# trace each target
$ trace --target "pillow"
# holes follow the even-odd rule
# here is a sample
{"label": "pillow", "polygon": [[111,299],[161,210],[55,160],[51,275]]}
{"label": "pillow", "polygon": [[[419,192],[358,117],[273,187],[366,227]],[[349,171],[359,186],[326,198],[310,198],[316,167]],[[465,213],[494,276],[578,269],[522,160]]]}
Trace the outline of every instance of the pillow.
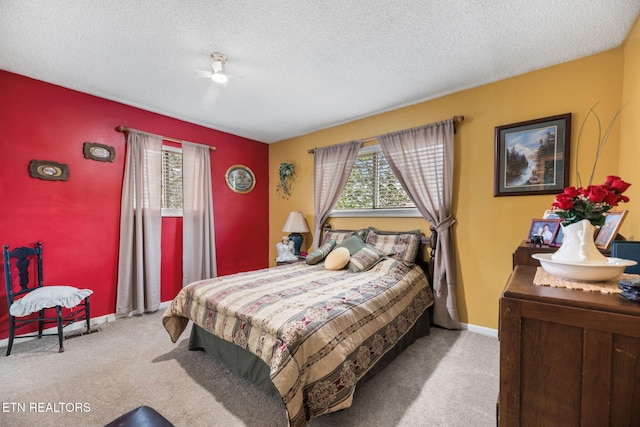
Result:
{"label": "pillow", "polygon": [[43,286],[30,292],[23,297],[13,302],[9,311],[12,316],[23,317],[40,310],[44,308],[50,308],[59,305],[68,308],[72,308],[79,304],[82,300],[94,292],[88,289],[79,289],[69,286]]}
{"label": "pillow", "polygon": [[308,254],[306,258],[306,263],[310,265],[315,265],[322,261],[331,251],[336,245],[335,240],[331,239],[319,248]]}
{"label": "pillow", "polygon": [[421,235],[420,230],[414,230],[403,232],[386,232],[380,231],[372,227],[369,227],[365,243],[369,244],[386,255],[412,265],[415,261],[421,239]]}
{"label": "pillow", "polygon": [[325,259],[324,264],[325,269],[332,270],[339,270],[345,267],[349,263],[350,257],[349,250],[344,247],[336,248],[329,253]]}
{"label": "pillow", "polygon": [[368,270],[374,266],[379,262],[387,257],[382,253],[370,245],[366,244],[365,243],[364,247],[357,252],[351,255],[349,262],[349,270],[353,272],[360,272]]}
{"label": "pillow", "polygon": [[364,240],[368,231],[367,229],[353,230],[333,230],[329,229],[324,232],[322,243],[323,246],[329,240],[335,240],[338,245],[347,238],[357,234]]}
{"label": "pillow", "polygon": [[354,254],[363,248],[365,244],[363,240],[360,236],[356,234],[343,240],[342,243],[336,245],[336,248],[343,247],[349,250],[350,255]]}

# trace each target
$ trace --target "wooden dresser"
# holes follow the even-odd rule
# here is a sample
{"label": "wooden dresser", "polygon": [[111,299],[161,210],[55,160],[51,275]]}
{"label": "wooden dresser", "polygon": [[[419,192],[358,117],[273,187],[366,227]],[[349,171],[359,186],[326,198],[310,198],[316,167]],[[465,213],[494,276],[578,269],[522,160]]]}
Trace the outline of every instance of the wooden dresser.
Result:
{"label": "wooden dresser", "polygon": [[536,267],[518,265],[511,275],[500,299],[499,337],[500,341],[500,390],[498,412],[499,426],[640,426],[640,305],[613,295],[532,285]]}

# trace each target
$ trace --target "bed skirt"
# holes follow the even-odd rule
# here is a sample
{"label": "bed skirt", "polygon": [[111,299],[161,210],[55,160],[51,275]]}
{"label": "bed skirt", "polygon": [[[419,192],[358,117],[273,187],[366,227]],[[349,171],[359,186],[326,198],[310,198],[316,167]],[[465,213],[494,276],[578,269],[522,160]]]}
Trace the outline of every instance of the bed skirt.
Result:
{"label": "bed skirt", "polygon": [[[247,380],[268,395],[280,398],[280,394],[271,381],[269,367],[263,360],[246,350],[234,344],[224,340],[209,333],[197,325],[193,324],[189,341],[189,350],[201,350],[205,351],[230,371]],[[419,338],[430,334],[429,310],[425,310],[422,316],[418,318],[412,328],[388,351],[378,361],[358,382],[365,381],[384,369],[405,349]]]}

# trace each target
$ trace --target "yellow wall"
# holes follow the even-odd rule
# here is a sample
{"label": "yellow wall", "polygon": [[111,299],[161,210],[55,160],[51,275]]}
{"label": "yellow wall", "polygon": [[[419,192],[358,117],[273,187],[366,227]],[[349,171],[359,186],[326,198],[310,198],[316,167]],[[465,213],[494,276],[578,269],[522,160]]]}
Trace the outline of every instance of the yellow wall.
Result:
{"label": "yellow wall", "polygon": [[628,182],[634,183],[627,192],[631,200],[625,207],[630,212],[622,226],[621,233],[631,240],[640,240],[640,215],[634,213],[640,209],[640,84],[640,37],[640,19],[638,19],[626,40],[624,47],[623,93],[622,100],[626,105],[623,111],[621,119],[620,160],[620,175]]}
{"label": "yellow wall", "polygon": [[[465,121],[459,125],[455,140],[455,159],[454,214],[458,221],[453,230],[456,248],[458,309],[461,322],[492,328],[498,327],[498,299],[510,273],[513,250],[526,236],[532,218],[539,218],[553,201],[553,195],[493,197],[494,145],[494,130],[497,126],[571,112],[573,116],[571,146],[571,155],[575,159],[576,141],[580,125],[590,107],[599,101],[597,112],[606,125],[623,101],[623,71],[625,75],[625,97],[639,103],[637,74],[640,67],[638,55],[638,32],[636,27],[634,38],[635,47],[622,47],[592,56],[497,82],[274,144],[270,145],[270,176],[272,191],[270,199],[270,239],[273,243],[270,254],[271,260],[276,258],[275,246],[282,234],[281,229],[289,210],[300,210],[313,227],[313,155],[306,152],[310,148],[330,145],[439,121],[457,115],[465,115]],[[633,124],[625,124],[626,142],[620,145],[620,121],[617,122],[604,154],[599,161],[594,183],[601,182],[606,175],[619,173],[619,147],[639,152],[633,135],[638,135],[637,121]],[[419,228],[428,234],[428,224],[422,219],[336,219],[329,220],[335,228],[356,228],[372,225],[381,229],[402,230]],[[275,191],[278,166],[283,161],[295,162],[296,174],[292,197],[284,201]],[[584,178],[590,170],[596,143],[594,126],[588,126],[582,135],[580,171]],[[640,188],[640,168],[635,167],[635,175],[623,176],[629,182],[637,181]],[[575,185],[575,163],[571,161],[571,183]],[[635,224],[636,216],[632,210],[625,221]],[[625,62],[625,57],[633,48],[634,59]],[[310,235],[305,235],[305,247],[311,241]],[[628,170],[634,168],[629,158]],[[632,121],[626,113],[625,123]]]}

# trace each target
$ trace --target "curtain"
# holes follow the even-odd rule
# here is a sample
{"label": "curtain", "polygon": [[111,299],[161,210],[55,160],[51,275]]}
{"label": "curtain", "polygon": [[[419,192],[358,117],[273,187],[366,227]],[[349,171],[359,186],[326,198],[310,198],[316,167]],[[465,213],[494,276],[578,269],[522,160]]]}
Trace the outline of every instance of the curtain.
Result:
{"label": "curtain", "polygon": [[451,227],[456,222],[451,212],[452,198],[454,150],[453,140],[454,130],[453,119],[441,122],[378,136],[381,147],[392,169],[407,193],[414,202],[419,211],[438,233],[435,255],[433,284],[435,300],[434,307],[434,323],[445,328],[455,329],[459,327],[455,290],[456,276]]}
{"label": "curtain", "polygon": [[314,201],[315,215],[313,249],[319,248],[322,227],[338,200],[346,184],[357,157],[361,143],[360,139],[345,143],[327,147],[317,148],[314,151]]}
{"label": "curtain", "polygon": [[183,287],[195,281],[217,276],[215,245],[212,181],[210,159],[210,150],[208,146],[184,142],[182,142],[183,182]]}
{"label": "curtain", "polygon": [[121,208],[116,315],[140,314],[158,310],[160,302],[160,280],[161,210],[162,137],[130,129],[127,135],[127,144]]}

